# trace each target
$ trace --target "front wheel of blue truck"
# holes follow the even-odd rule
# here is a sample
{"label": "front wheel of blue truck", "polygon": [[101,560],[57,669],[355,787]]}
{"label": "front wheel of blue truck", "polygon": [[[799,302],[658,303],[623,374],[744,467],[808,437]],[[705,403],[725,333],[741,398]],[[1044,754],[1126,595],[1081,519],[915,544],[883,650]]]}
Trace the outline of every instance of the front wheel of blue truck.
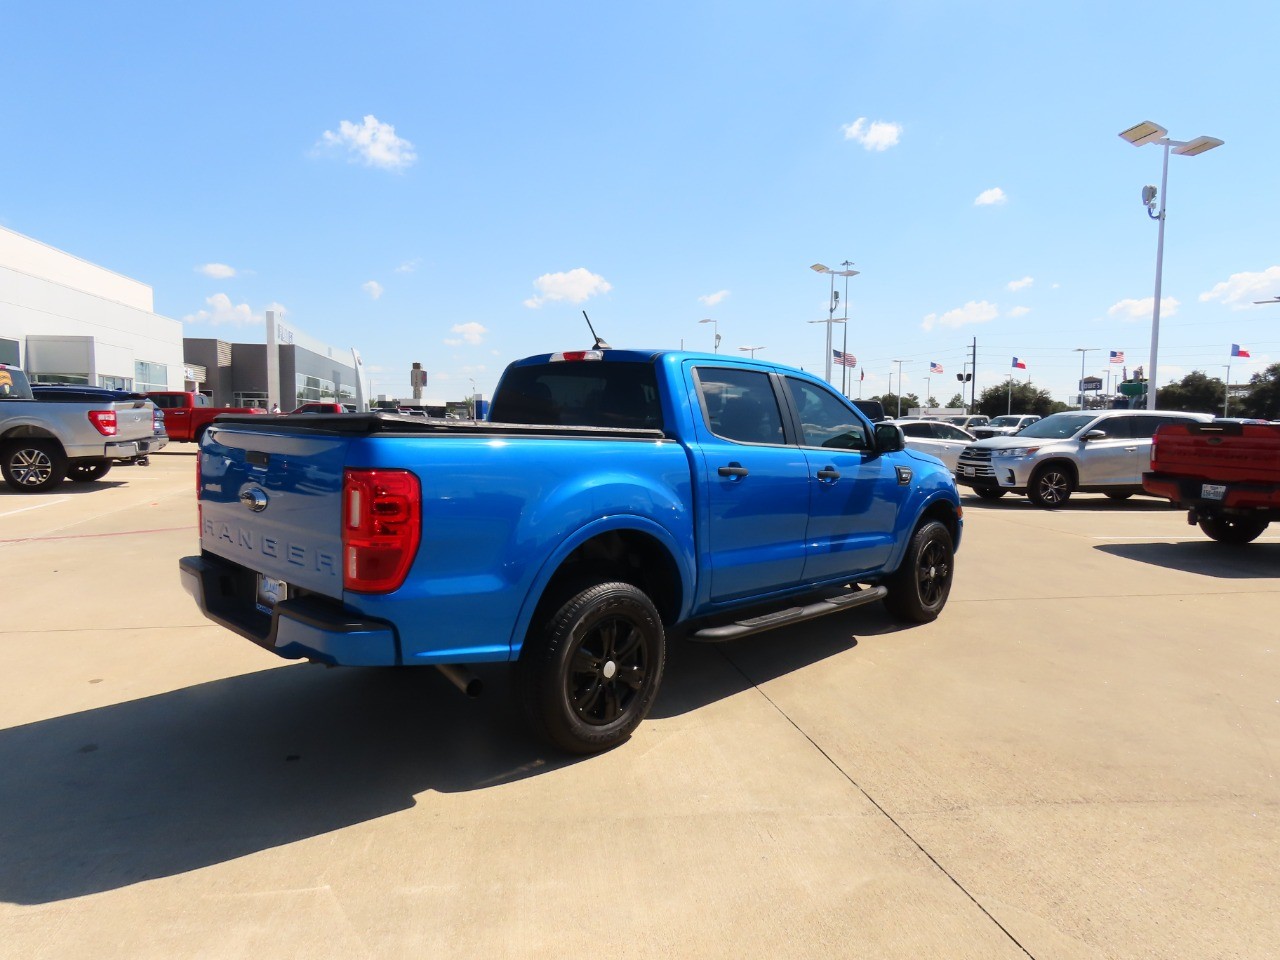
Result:
{"label": "front wheel of blue truck", "polygon": [[936,620],[948,598],[954,572],[954,547],[950,532],[942,522],[934,520],[922,524],[913,534],[905,556],[898,570],[885,581],[888,592],[884,602],[889,611],[898,618],[909,622],[924,623]]}
{"label": "front wheel of blue truck", "polygon": [[607,750],[625,741],[649,712],[663,675],[666,645],[661,617],[647,595],[635,586],[621,581],[595,584],[568,598],[545,623],[531,629],[519,661],[519,686],[525,710],[536,732],[562,750],[581,755]]}

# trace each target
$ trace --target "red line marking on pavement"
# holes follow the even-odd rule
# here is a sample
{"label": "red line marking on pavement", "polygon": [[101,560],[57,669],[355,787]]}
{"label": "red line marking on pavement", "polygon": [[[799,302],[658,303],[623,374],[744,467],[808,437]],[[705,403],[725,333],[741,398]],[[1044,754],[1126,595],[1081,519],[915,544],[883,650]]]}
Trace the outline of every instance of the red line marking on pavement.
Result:
{"label": "red line marking on pavement", "polygon": [[185,525],[176,527],[106,533],[42,537],[31,537],[0,539],[0,544],[14,543],[43,542],[124,536],[174,531],[191,529],[189,525]]}

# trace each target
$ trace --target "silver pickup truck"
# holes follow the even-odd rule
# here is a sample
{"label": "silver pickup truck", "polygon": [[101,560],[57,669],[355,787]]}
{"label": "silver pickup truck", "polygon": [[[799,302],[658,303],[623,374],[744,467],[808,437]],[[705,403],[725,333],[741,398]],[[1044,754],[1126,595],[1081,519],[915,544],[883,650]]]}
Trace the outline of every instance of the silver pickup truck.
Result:
{"label": "silver pickup truck", "polygon": [[115,462],[145,465],[147,456],[156,448],[151,401],[145,400],[35,400],[28,379],[21,369],[0,363],[0,472],[10,488],[20,492],[37,492],[53,488],[65,478],[83,482],[101,478]]}

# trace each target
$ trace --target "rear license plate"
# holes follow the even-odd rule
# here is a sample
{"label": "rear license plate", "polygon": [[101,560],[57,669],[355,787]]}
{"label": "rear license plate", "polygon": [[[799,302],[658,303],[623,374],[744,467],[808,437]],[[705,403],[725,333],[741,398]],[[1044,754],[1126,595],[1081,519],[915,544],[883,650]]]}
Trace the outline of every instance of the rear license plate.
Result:
{"label": "rear license plate", "polygon": [[960,465],[960,471],[961,475],[971,477],[975,475],[975,467],[968,465]]}
{"label": "rear license plate", "polygon": [[1208,484],[1202,484],[1202,490],[1201,495],[1202,499],[1215,500],[1224,500],[1227,489],[1226,485]]}
{"label": "rear license plate", "polygon": [[270,613],[278,601],[282,600],[287,598],[287,585],[285,581],[269,577],[259,574],[257,580],[256,603],[258,608],[264,612]]}

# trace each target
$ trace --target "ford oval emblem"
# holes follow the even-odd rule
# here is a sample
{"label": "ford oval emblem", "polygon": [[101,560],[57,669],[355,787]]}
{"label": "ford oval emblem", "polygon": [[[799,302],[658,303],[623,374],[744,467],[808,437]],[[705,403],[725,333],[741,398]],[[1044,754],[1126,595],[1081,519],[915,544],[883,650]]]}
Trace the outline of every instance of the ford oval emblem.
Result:
{"label": "ford oval emblem", "polygon": [[268,504],[268,498],[266,492],[257,487],[247,487],[240,492],[239,499],[242,504],[254,512],[261,512],[265,510]]}

